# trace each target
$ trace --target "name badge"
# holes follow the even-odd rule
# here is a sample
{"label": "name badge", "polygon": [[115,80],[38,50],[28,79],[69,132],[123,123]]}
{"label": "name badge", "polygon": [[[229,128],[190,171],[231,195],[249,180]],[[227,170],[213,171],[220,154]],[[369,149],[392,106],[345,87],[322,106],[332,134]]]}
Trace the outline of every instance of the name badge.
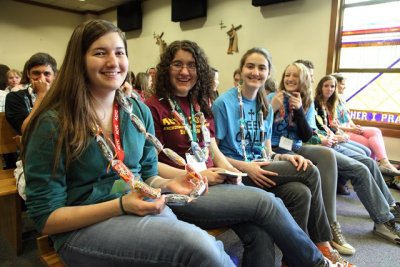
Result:
{"label": "name badge", "polygon": [[186,161],[190,166],[194,168],[195,171],[200,172],[207,169],[205,161],[199,162],[193,154],[187,153],[185,154],[186,158]]}
{"label": "name badge", "polygon": [[284,149],[287,150],[291,151],[293,146],[293,140],[290,139],[283,136],[281,136],[279,144],[279,147]]}

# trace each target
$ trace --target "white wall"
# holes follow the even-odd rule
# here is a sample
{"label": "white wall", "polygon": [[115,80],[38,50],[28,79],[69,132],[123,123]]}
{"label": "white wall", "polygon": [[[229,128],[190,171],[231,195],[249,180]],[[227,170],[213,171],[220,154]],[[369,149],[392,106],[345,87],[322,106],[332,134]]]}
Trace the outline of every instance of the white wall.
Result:
{"label": "white wall", "polygon": [[[331,0],[300,0],[261,7],[255,7],[251,5],[251,1],[235,0],[216,0],[208,1],[208,13],[206,18],[201,18],[185,22],[177,23],[171,21],[170,0],[150,0],[143,3],[143,11],[144,15],[142,30],[127,32],[130,58],[134,72],[142,71],[157,63],[158,57],[158,49],[153,38],[153,33],[159,34],[164,31],[164,39],[167,43],[181,39],[189,39],[195,41],[205,50],[211,64],[220,71],[220,92],[224,91],[233,85],[232,73],[238,66],[241,55],[248,49],[255,46],[265,47],[271,52],[276,69],[275,76],[279,79],[285,66],[298,58],[304,58],[312,60],[316,66],[316,77],[323,77],[326,65],[331,4]],[[227,55],[228,39],[226,32],[233,23],[236,27],[239,23],[243,27],[237,31],[239,40],[239,54]],[[115,12],[111,12],[101,17],[116,22]],[[227,27],[221,30],[219,24],[222,20]]]}
{"label": "white wall", "polygon": [[37,52],[46,52],[52,55],[60,66],[65,53],[66,45],[73,30],[83,19],[82,15],[45,8],[8,0],[1,2],[0,13],[0,34],[1,38],[0,47],[0,63],[8,65],[11,68],[15,68],[22,71],[25,61],[32,55]]}
{"label": "white wall", "polygon": [[[280,81],[281,74],[286,65],[299,58],[309,59],[316,65],[315,74],[316,81],[325,74],[328,44],[331,4],[331,0],[299,0],[262,7],[253,7],[250,0],[209,0],[207,17],[179,23],[171,22],[170,0],[145,0],[143,4],[143,26],[141,30],[127,32],[129,58],[132,70],[137,73],[157,64],[159,53],[159,49],[153,38],[153,33],[159,34],[164,31],[164,40],[168,43],[178,39],[189,39],[197,42],[205,51],[209,58],[210,64],[220,71],[220,93],[232,86],[232,73],[238,66],[241,55],[248,49],[255,46],[265,47],[271,52],[275,69],[275,77]],[[94,16],[84,16],[73,13],[44,8],[7,0],[1,2],[0,15],[0,34],[2,38],[0,45],[0,63],[22,70],[23,64],[33,53],[41,51],[50,53],[61,65],[68,40],[75,26],[84,20]],[[240,53],[232,55],[227,55],[228,39],[226,32],[232,24],[243,26],[238,32]],[[397,138],[386,138],[389,158],[400,161],[400,152]],[[116,23],[116,11],[111,11],[99,17]],[[222,20],[227,27],[221,30],[219,24]]]}
{"label": "white wall", "polygon": [[392,160],[396,160],[394,161],[400,162],[400,143],[399,138],[384,137],[385,145],[389,159]]}
{"label": "white wall", "polygon": [[[235,0],[208,0],[208,14],[206,18],[201,18],[180,23],[171,22],[170,0],[148,0],[143,2],[143,29],[127,33],[131,67],[135,72],[144,71],[150,66],[157,65],[159,51],[152,34],[164,32],[164,39],[169,43],[178,39],[188,39],[198,42],[208,55],[211,65],[220,70],[220,91],[224,91],[232,85],[232,75],[239,62],[241,54],[251,47],[260,46],[267,48],[272,54],[274,64],[276,68],[276,76],[279,80],[283,68],[289,63],[298,58],[306,58],[312,60],[316,66],[316,78],[323,75],[326,66],[331,0],[300,0],[261,7],[252,7],[251,1]],[[61,65],[67,42],[75,26],[88,17],[77,14],[7,0],[2,2],[0,12],[0,32],[2,39],[0,46],[0,62],[14,68],[22,69],[24,62],[35,52],[42,51],[51,53]],[[227,55],[228,39],[226,32],[231,24],[243,26],[238,32],[240,53],[232,55]],[[116,12],[111,11],[99,17],[116,23]],[[227,27],[221,30],[219,26],[221,19]]]}

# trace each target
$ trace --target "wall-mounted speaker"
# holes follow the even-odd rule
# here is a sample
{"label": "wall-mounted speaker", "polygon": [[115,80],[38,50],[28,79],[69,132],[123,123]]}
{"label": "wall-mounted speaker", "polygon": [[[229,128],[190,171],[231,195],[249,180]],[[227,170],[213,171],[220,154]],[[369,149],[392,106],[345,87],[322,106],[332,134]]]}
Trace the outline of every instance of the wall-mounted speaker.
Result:
{"label": "wall-mounted speaker", "polygon": [[201,17],[206,17],[207,15],[207,0],[172,0],[171,5],[171,20],[174,22],[179,22]]}
{"label": "wall-mounted speaker", "polygon": [[292,1],[294,0],[252,0],[252,5],[257,7],[260,6],[268,5],[282,2]]}
{"label": "wall-mounted speaker", "polygon": [[140,29],[142,28],[142,1],[140,0],[134,0],[136,1],[129,2],[125,4],[123,4],[117,7],[117,24],[119,28],[123,31],[128,31]]}

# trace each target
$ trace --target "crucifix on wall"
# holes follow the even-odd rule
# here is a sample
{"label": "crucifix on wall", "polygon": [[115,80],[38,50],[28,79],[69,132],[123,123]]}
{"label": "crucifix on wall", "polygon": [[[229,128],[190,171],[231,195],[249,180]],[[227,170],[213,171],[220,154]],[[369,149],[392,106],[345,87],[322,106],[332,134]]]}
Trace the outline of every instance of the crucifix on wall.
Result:
{"label": "crucifix on wall", "polygon": [[243,26],[241,25],[236,26],[236,27],[232,24],[231,28],[227,33],[229,37],[229,45],[228,49],[227,54],[233,54],[233,52],[239,53],[238,46],[238,37],[236,31],[240,29]]}
{"label": "crucifix on wall", "polygon": [[164,34],[164,32],[162,32],[162,33],[158,35],[154,33],[153,34],[153,38],[156,39],[156,44],[159,45],[159,50],[161,55],[165,50],[165,49],[167,46],[166,42],[162,39],[162,38]]}

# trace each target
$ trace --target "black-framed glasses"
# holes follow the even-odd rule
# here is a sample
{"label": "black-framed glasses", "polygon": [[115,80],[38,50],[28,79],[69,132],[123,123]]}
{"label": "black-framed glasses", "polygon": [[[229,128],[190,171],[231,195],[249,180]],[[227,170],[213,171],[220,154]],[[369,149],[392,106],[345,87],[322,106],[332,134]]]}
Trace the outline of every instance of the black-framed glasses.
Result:
{"label": "black-framed glasses", "polygon": [[170,66],[171,66],[172,70],[176,71],[180,71],[184,68],[188,68],[186,69],[190,72],[195,72],[197,66],[195,62],[190,62],[186,64],[180,61],[175,61],[173,62],[172,62]]}

